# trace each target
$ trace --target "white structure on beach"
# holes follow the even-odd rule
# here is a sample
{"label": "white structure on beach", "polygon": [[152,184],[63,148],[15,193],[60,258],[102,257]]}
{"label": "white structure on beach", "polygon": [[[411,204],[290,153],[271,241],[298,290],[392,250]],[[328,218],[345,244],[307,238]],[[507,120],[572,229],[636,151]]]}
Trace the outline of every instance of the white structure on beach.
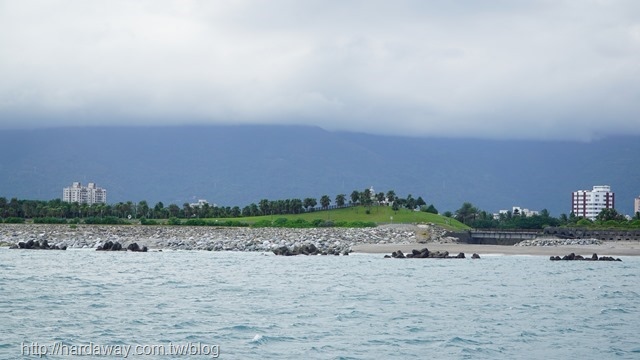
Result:
{"label": "white structure on beach", "polygon": [[611,190],[610,186],[606,185],[600,185],[598,186],[593,186],[593,190],[580,190],[572,193],[572,211],[575,216],[587,218],[591,220],[595,220],[598,214],[604,209],[615,209],[615,198],[614,194]]}
{"label": "white structure on beach", "polygon": [[72,186],[63,188],[63,196],[62,200],[65,202],[72,203],[76,202],[82,204],[86,204],[90,205],[98,203],[106,204],[107,191],[103,188],[98,187],[92,182],[85,187],[79,182],[73,182]]}

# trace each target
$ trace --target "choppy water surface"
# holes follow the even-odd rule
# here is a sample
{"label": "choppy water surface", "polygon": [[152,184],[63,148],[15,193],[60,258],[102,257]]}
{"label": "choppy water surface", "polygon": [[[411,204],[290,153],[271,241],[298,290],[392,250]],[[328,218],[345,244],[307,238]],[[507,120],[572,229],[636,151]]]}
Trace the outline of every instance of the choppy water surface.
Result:
{"label": "choppy water surface", "polygon": [[[20,358],[23,344],[85,344],[116,345],[195,344],[218,345],[220,358],[235,359],[267,358],[288,359],[316,358],[320,359],[425,358],[453,359],[504,358],[574,358],[591,359],[614,358],[640,358],[640,258],[623,257],[623,262],[550,262],[546,257],[524,256],[487,256],[480,259],[383,259],[381,255],[354,255],[346,257],[279,257],[255,253],[203,252],[104,253],[82,250],[60,251],[30,251],[1,249],[0,254],[0,359]],[[177,358],[181,356],[136,356],[130,353],[129,358]],[[45,358],[68,358],[49,354]],[[212,358],[206,355],[189,358]]]}

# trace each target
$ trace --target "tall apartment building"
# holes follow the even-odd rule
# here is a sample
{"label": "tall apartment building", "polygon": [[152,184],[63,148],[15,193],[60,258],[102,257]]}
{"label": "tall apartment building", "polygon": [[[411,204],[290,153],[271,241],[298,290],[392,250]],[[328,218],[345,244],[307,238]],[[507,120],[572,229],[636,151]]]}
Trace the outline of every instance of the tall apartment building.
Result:
{"label": "tall apartment building", "polygon": [[72,186],[63,188],[63,201],[72,203],[77,202],[81,204],[86,204],[91,205],[97,203],[106,203],[106,198],[107,194],[106,189],[98,187],[94,183],[90,183],[85,187],[79,182],[73,182]]}
{"label": "tall apartment building", "polygon": [[594,220],[603,209],[614,208],[615,206],[615,196],[608,185],[602,185],[600,186],[594,186],[592,190],[580,190],[572,193],[572,211],[575,216],[588,218],[589,219]]}
{"label": "tall apartment building", "polygon": [[638,197],[634,199],[634,215],[639,212],[640,212],[640,196],[638,196]]}

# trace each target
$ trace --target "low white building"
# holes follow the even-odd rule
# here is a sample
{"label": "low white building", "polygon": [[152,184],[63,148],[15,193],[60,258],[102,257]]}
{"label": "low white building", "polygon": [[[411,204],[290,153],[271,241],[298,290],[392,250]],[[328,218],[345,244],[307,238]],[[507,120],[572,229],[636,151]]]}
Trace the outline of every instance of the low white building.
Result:
{"label": "low white building", "polygon": [[615,209],[615,195],[611,190],[610,186],[606,185],[600,185],[598,186],[593,186],[593,190],[580,190],[572,193],[572,211],[575,216],[587,218],[591,220],[595,220],[598,214],[604,209]]}
{"label": "low white building", "polygon": [[[203,199],[199,199],[196,203],[189,203],[190,207],[195,208],[199,208],[204,206],[205,205],[209,205],[208,201]],[[212,206],[215,207],[215,204]]]}
{"label": "low white building", "polygon": [[[530,210],[526,208],[522,208],[518,206],[513,206],[511,212],[512,216],[520,216],[525,215],[523,216],[530,217],[535,215],[539,215],[539,212],[537,211]],[[499,219],[501,214],[505,215],[509,213],[509,210],[499,210],[498,214],[493,214],[494,219]]]}
{"label": "low white building", "polygon": [[72,203],[76,202],[80,204],[86,204],[90,205],[98,203],[106,204],[107,198],[107,193],[106,189],[98,187],[92,181],[85,187],[79,182],[73,182],[72,186],[63,188],[63,196],[62,200],[65,202]]}

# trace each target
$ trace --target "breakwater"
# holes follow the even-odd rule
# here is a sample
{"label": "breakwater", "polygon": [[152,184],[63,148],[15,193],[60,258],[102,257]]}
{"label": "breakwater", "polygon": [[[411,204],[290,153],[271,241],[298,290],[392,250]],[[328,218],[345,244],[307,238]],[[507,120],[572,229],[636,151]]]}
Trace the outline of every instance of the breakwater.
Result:
{"label": "breakwater", "polygon": [[46,241],[59,247],[65,246],[70,249],[77,249],[81,248],[96,249],[109,242],[122,244],[125,248],[134,242],[151,249],[230,251],[272,251],[281,247],[294,248],[312,244],[322,251],[329,253],[344,253],[349,251],[353,245],[366,244],[408,244],[416,242],[416,227],[412,225],[390,225],[371,228],[319,228],[301,229],[279,228],[243,228],[171,226],[111,225],[79,225],[75,227],[67,225],[32,224],[1,224],[0,229],[0,243],[7,246],[30,241]]}
{"label": "breakwater", "polygon": [[597,239],[603,241],[640,241],[640,229],[632,230],[604,229],[572,228],[552,227],[548,227],[544,229],[544,235],[567,239]]}

